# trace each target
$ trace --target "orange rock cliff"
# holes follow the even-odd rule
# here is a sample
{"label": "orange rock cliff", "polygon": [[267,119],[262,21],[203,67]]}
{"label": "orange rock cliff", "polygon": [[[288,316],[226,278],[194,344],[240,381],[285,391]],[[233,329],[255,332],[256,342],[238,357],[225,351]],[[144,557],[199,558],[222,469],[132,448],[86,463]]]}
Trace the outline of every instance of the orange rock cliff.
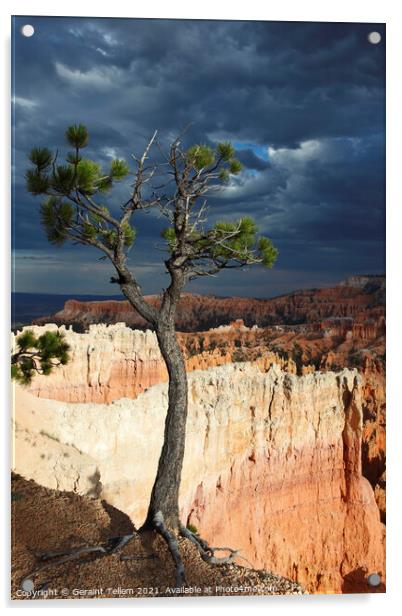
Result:
{"label": "orange rock cliff", "polygon": [[[188,295],[183,302],[178,321],[183,325],[223,320],[226,310],[236,318],[231,322],[203,332],[179,333],[179,339],[186,357],[187,371],[204,370],[234,362],[252,361],[265,372],[274,362],[290,373],[304,374],[316,371],[339,370],[345,367],[358,368],[363,378],[363,440],[362,451],[363,473],[369,480],[375,492],[383,522],[385,519],[385,282],[382,276],[360,277],[356,276],[333,288],[297,292],[271,300],[257,300],[242,298],[235,300]],[[71,402],[111,402],[122,397],[134,398],[150,386],[167,380],[166,370],[151,332],[134,333],[118,324],[110,328],[85,326],[95,318],[113,322],[120,316],[133,324],[139,316],[124,302],[94,302],[82,303],[71,300],[59,315],[68,323],[89,328],[89,333],[80,335],[69,332],[72,362],[50,378],[38,377],[30,390],[36,395]],[[273,325],[247,327],[239,312],[252,321],[255,310],[255,321],[275,321]],[[295,323],[288,324],[289,314]],[[158,299],[153,296],[148,300],[154,302]]]}
{"label": "orange rock cliff", "polygon": [[[383,276],[355,276],[332,288],[306,290],[298,291],[271,299],[256,299],[240,297],[225,298],[184,293],[179,304],[176,322],[178,330],[191,332],[205,330],[239,319],[249,326],[255,325],[262,326],[285,324],[315,323],[328,319],[353,319],[355,323],[375,324],[378,318],[384,315],[385,287],[385,280]],[[36,324],[53,323],[86,327],[90,324],[124,322],[129,326],[145,328],[146,323],[127,301],[80,301],[72,299],[65,303],[64,309],[51,316],[36,319]],[[149,303],[157,305],[161,299],[156,295],[146,297]]]}
{"label": "orange rock cliff", "polygon": [[[385,518],[385,444],[384,333],[383,307],[372,298],[362,310],[361,286],[343,286],[357,293],[347,319],[333,318],[326,308],[325,319],[299,324],[246,327],[241,319],[205,332],[179,334],[189,373],[189,415],[180,502],[183,521],[193,523],[209,541],[237,546],[254,567],[262,567],[298,581],[311,592],[368,592],[367,574],[376,571],[385,576],[384,524]],[[153,332],[133,330],[121,324],[92,326],[82,335],[62,327],[71,347],[72,361],[48,377],[36,377],[29,391],[16,386],[14,446],[16,472],[45,486],[101,497],[128,514],[137,526],[143,521],[160,449],[166,405],[166,373]],[[374,310],[380,315],[374,325],[366,315]],[[44,329],[56,329],[57,325],[46,325]]]}

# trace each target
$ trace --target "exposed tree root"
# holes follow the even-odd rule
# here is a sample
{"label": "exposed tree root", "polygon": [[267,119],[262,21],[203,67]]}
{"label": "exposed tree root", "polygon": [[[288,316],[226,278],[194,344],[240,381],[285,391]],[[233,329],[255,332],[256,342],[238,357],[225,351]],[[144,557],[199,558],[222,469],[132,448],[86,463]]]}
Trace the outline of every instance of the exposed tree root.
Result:
{"label": "exposed tree root", "polygon": [[[239,550],[235,550],[229,547],[212,547],[203,539],[184,526],[180,524],[180,534],[191,541],[198,549],[203,560],[211,564],[218,565],[227,564],[233,562],[239,555]],[[218,551],[225,551],[229,552],[229,556],[223,557],[216,557],[214,553]]]}
{"label": "exposed tree root", "polygon": [[175,537],[167,528],[164,522],[163,513],[160,511],[154,515],[153,522],[157,531],[163,538],[166,542],[175,564],[176,572],[176,587],[187,586],[185,575],[184,565],[180,555],[177,541]]}
{"label": "exposed tree root", "polygon": [[[56,551],[43,552],[36,555],[38,559],[42,564],[33,570],[21,580],[21,586],[24,590],[26,584],[33,583],[33,578],[42,571],[49,568],[73,561],[76,561],[81,564],[112,554],[118,551],[123,547],[128,544],[130,540],[134,537],[134,534],[130,534],[111,538],[103,544],[91,546],[82,546],[74,548]],[[88,558],[81,558],[86,555]]]}
{"label": "exposed tree root", "polygon": [[[27,585],[31,586],[34,582],[33,578],[39,573],[46,569],[74,561],[79,565],[116,553],[129,543],[135,534],[126,535],[110,538],[105,543],[101,544],[54,551],[43,552],[36,555],[41,564],[24,577],[21,581],[21,587],[25,590]],[[238,557],[243,558],[239,554],[239,550],[235,550],[229,547],[212,547],[202,538],[188,529],[180,523],[179,528],[179,534],[195,545],[204,561],[214,565],[221,565],[231,563]],[[180,554],[177,540],[175,536],[166,526],[162,512],[159,511],[154,517],[153,522],[154,529],[165,540],[175,566],[177,587],[187,586],[184,565]],[[156,554],[142,555],[133,555],[129,554],[119,556],[122,561],[138,560],[156,558]],[[215,556],[215,552],[223,551],[229,552],[229,556]],[[43,588],[49,584],[49,579],[36,588]]]}

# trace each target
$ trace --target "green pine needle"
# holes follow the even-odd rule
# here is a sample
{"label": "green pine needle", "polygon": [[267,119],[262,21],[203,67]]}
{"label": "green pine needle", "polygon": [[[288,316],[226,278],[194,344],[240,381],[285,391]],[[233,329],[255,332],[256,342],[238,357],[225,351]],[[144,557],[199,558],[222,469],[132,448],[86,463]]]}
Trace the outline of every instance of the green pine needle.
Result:
{"label": "green pine needle", "polygon": [[51,373],[54,368],[54,359],[65,365],[69,360],[69,356],[68,352],[70,348],[63,335],[58,332],[52,332],[48,331],[37,338],[32,330],[26,330],[16,338],[15,350],[11,358],[11,378],[24,385],[30,384],[35,374],[40,373],[47,375]]}
{"label": "green pine needle", "polygon": [[76,124],[69,127],[66,132],[66,138],[69,144],[74,147],[79,148],[83,148],[87,145],[89,138],[89,134],[87,129],[84,125],[80,124]]}
{"label": "green pine needle", "polygon": [[218,154],[223,161],[228,162],[235,156],[235,150],[231,143],[229,141],[225,141],[225,142],[218,143],[217,148],[217,150]]}
{"label": "green pine needle", "polygon": [[215,162],[215,154],[212,148],[204,144],[201,144],[193,146],[187,150],[187,159],[189,164],[197,170],[213,165]]}
{"label": "green pine needle", "polygon": [[123,179],[127,176],[129,172],[129,167],[125,160],[119,159],[114,159],[111,164],[110,174],[113,179],[118,181]]}
{"label": "green pine needle", "polygon": [[42,171],[49,167],[52,161],[52,155],[51,151],[47,148],[33,148],[29,155],[29,159],[32,163],[32,164],[36,166],[38,171]]}

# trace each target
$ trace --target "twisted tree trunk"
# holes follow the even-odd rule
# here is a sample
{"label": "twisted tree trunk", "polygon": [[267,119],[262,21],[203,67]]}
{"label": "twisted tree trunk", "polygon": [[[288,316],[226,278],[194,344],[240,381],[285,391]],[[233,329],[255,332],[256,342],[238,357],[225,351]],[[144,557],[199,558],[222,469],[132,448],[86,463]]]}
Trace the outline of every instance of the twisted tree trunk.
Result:
{"label": "twisted tree trunk", "polygon": [[187,378],[184,358],[176,337],[175,319],[177,306],[185,280],[184,273],[173,267],[167,260],[166,264],[171,276],[171,285],[164,291],[160,309],[156,310],[145,301],[129,271],[122,267],[119,271],[121,289],[130,303],[154,328],[161,354],[167,367],[169,381],[168,390],[168,406],[165,423],[163,444],[159,460],[157,472],[152,491],[146,519],[141,530],[155,529],[157,520],[162,516],[164,527],[177,535],[180,527],[178,500],[185,443],[188,395],[187,397]]}
{"label": "twisted tree trunk", "polygon": [[[168,407],[165,422],[163,445],[159,460],[156,478],[152,490],[146,519],[140,531],[155,530],[163,537],[167,544],[175,565],[177,586],[187,585],[183,561],[182,561],[176,536],[180,535],[194,543],[205,561],[216,565],[230,563],[239,556],[239,551],[226,547],[222,548],[209,546],[207,542],[187,529],[181,522],[179,516],[179,492],[185,447],[186,425],[188,410],[188,386],[185,361],[177,339],[175,325],[176,310],[184,283],[184,275],[169,262],[165,262],[173,280],[168,289],[164,292],[160,309],[157,315],[153,314],[147,315],[148,309],[143,310],[143,306],[133,304],[154,326],[160,350],[166,364],[169,378],[168,395]],[[215,552],[226,551],[230,555],[222,557],[215,556]],[[132,287],[123,291],[130,301]]]}
{"label": "twisted tree trunk", "polygon": [[176,337],[174,326],[170,324],[161,324],[155,329],[161,353],[166,364],[169,376],[168,397],[168,408],[165,422],[163,447],[160,455],[156,477],[152,491],[146,520],[142,528],[146,529],[154,526],[155,515],[160,511],[163,515],[164,521],[169,530],[177,532],[180,526],[178,499],[185,444],[188,395],[187,378],[184,358]]}

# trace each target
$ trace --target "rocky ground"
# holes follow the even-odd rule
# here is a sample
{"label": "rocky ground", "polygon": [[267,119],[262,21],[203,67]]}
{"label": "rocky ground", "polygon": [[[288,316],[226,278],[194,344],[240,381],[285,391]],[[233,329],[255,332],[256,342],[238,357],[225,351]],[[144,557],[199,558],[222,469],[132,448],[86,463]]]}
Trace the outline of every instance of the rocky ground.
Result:
{"label": "rocky ground", "polygon": [[113,537],[135,532],[128,516],[99,499],[80,496],[71,492],[62,492],[44,488],[15,474],[12,479],[12,537],[13,553],[11,598],[27,600],[61,598],[120,598],[166,596],[269,595],[305,594],[300,585],[285,578],[263,570],[253,570],[240,563],[214,566],[202,561],[194,545],[183,539],[179,539],[179,549],[185,565],[188,587],[176,589],[173,563],[164,541],[159,537],[152,534],[145,536],[136,535],[133,540],[118,553],[82,562],[70,562],[47,568],[32,576],[24,583],[25,591],[21,588],[21,581],[42,563],[39,558],[41,553],[91,544],[98,545]]}

